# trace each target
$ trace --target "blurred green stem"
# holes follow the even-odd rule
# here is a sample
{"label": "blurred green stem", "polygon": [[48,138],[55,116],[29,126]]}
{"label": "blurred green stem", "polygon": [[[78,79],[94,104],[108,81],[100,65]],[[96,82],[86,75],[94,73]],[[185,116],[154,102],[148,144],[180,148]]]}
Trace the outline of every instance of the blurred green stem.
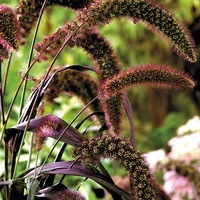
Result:
{"label": "blurred green stem", "polygon": [[30,167],[31,158],[33,149],[34,138],[34,134],[32,132],[31,135],[31,140],[30,144],[31,144],[29,149],[29,153],[26,167],[26,169],[27,171]]}
{"label": "blurred green stem", "polygon": [[[2,87],[3,89],[2,82],[2,60],[0,60],[0,111],[1,113],[2,125],[6,124],[5,123],[5,117],[4,113],[3,98],[3,94]],[[1,142],[1,138],[0,140]]]}
{"label": "blurred green stem", "polygon": [[[31,62],[31,61],[33,54],[34,46],[35,44],[38,31],[41,20],[44,10],[47,0],[45,0],[40,11],[40,13],[37,22],[35,30],[33,37],[32,43],[30,48],[30,52],[27,66],[27,70],[23,78],[24,82],[24,86],[23,88],[21,102],[19,116],[19,118],[21,114],[23,109],[25,98],[26,91],[27,85],[28,74],[30,70],[33,66],[35,62],[33,61],[32,65]],[[13,175],[13,177],[15,177],[18,164],[20,155],[21,153],[22,148],[26,134],[28,125],[34,108],[35,108],[35,104],[37,100],[37,98],[36,99],[30,113],[29,114],[28,122],[23,134],[23,136],[20,145],[19,151],[17,157],[16,163]],[[29,152],[29,158],[27,162],[27,167],[30,163],[31,157],[31,155]],[[32,151],[32,144],[30,147],[30,152],[33,152]],[[37,97],[40,95],[38,93],[38,95]]]}
{"label": "blurred green stem", "polygon": [[3,82],[2,89],[3,96],[4,96],[6,88],[7,83],[8,73],[9,71],[12,58],[12,55],[14,54],[11,53],[9,58],[8,61],[5,73]]}
{"label": "blurred green stem", "polygon": [[[40,11],[40,12],[37,22],[35,30],[33,37],[32,42],[30,49],[29,58],[28,57],[27,69],[29,69],[31,64],[31,60],[33,56],[34,45],[35,45],[37,35],[38,31],[42,16],[44,12],[44,10],[47,0],[45,0]],[[27,86],[28,74],[28,72],[25,77],[23,90],[22,93],[20,108],[19,117],[21,114],[23,109],[25,98],[26,90]]]}
{"label": "blurred green stem", "polygon": [[6,122],[5,118],[4,105],[3,101],[6,87],[7,82],[8,74],[10,67],[10,65],[12,57],[12,52],[9,57],[6,69],[4,76],[3,84],[2,81],[2,62],[0,62],[0,66],[1,64],[0,69],[0,109],[1,113],[2,123],[1,125],[3,125],[2,131],[0,137],[0,144],[1,144],[4,133]]}
{"label": "blurred green stem", "polygon": [[[0,117],[2,120],[1,126],[2,124],[4,128],[5,120],[4,111],[3,99],[2,84],[2,60],[0,60],[0,105],[1,117]],[[7,144],[5,144],[4,149],[4,154],[5,158],[4,159],[4,171],[5,169],[4,176],[5,180],[9,179],[8,178],[8,148]],[[2,138],[4,134],[4,129],[3,129],[1,133],[0,144],[2,139]],[[6,186],[6,197],[8,194],[8,186]]]}

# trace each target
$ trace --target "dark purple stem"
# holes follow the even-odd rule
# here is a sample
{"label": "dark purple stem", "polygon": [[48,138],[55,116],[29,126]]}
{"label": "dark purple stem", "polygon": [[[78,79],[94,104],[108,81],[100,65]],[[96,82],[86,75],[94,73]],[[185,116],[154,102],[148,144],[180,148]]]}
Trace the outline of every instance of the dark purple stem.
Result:
{"label": "dark purple stem", "polygon": [[126,93],[124,93],[123,96],[123,104],[128,118],[130,126],[130,141],[133,147],[135,147],[135,140],[134,131],[133,116],[131,104],[128,98]]}

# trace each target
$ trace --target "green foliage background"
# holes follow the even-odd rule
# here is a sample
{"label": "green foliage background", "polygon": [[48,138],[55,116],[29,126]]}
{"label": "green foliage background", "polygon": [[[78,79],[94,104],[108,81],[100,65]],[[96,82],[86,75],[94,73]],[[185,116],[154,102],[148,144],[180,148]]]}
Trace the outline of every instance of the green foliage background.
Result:
{"label": "green foliage background", "polygon": [[[174,134],[176,127],[185,122],[189,118],[197,113],[196,109],[187,92],[179,91],[164,91],[141,87],[137,88],[131,89],[128,93],[133,109],[135,125],[137,144],[145,151],[151,150],[151,148],[159,148],[155,145],[146,145],[150,137],[151,139],[153,134],[162,136],[160,137],[155,137],[151,143],[159,143],[162,139],[164,143]],[[181,58],[177,57],[166,43],[140,23],[135,24],[126,19],[113,20],[110,24],[99,27],[101,33],[109,40],[120,60],[123,64],[124,68],[137,65],[150,63],[155,64],[168,64],[182,70],[184,62]],[[20,48],[20,50],[14,54],[8,78],[8,83],[5,97],[5,107],[7,108],[12,98],[14,90],[20,79],[19,73],[23,73],[26,68],[32,38],[34,29],[32,31],[26,45]],[[47,9],[41,23],[37,40],[39,42],[41,38],[54,32],[59,26],[64,24],[68,20],[74,20],[74,12],[65,8],[56,6]],[[171,11],[187,26],[194,20],[194,18],[200,15],[200,2],[197,0],[183,1],[185,0],[168,0],[162,1],[156,0]],[[70,121],[76,112],[73,111],[81,108],[80,101],[76,102],[75,97],[71,100],[67,97],[63,97],[57,100],[57,104],[53,106],[46,106],[46,113],[57,113],[67,121]],[[57,60],[56,64],[61,66],[73,64],[92,65],[92,63],[84,52],[77,48],[65,50]],[[50,62],[37,63],[31,72],[32,77],[37,78],[42,75]],[[16,120],[19,111],[20,95],[15,105],[10,124],[14,124]],[[35,84],[29,81],[27,93],[27,98]],[[170,116],[173,116],[174,128],[167,132],[165,127],[171,127]],[[128,135],[128,122],[124,122],[124,133]],[[17,0],[12,0],[14,1],[8,3],[13,9],[17,4]],[[172,108],[163,108],[165,103],[168,104],[170,103]],[[171,97],[171,102],[164,102],[168,98],[169,94]],[[3,3],[7,3],[5,0]]]}

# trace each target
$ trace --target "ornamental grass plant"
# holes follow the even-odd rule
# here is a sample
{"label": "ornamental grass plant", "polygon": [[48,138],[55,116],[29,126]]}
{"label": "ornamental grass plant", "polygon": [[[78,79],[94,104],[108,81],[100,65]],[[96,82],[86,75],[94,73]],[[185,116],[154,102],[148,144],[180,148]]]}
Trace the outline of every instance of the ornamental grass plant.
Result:
{"label": "ornamental grass plant", "polygon": [[[174,66],[150,63],[124,68],[113,46],[100,30],[102,26],[109,26],[112,21],[118,19],[125,19],[130,22],[130,26],[144,25],[162,40],[182,59],[192,63],[197,62],[197,49],[188,29],[172,12],[152,0],[28,0],[19,0],[13,8],[5,2],[0,5],[0,92],[1,127],[0,144],[2,162],[0,184],[1,198],[7,200],[60,199],[65,200],[94,199],[90,192],[94,184],[100,185],[107,199],[126,199],[145,200],[170,199],[169,195],[164,191],[161,184],[150,167],[143,152],[138,148],[133,121],[133,114],[134,108],[131,104],[127,92],[130,88],[142,86],[187,92],[192,91],[197,82],[189,75]],[[72,13],[63,24],[57,26],[53,33],[40,35],[43,17],[50,18],[51,10],[55,8],[59,8]],[[116,183],[108,167],[106,160],[113,166],[120,166],[125,176],[129,178],[129,188],[125,189]],[[60,59],[64,55],[74,48],[81,49],[91,61],[83,65],[77,58],[73,63]],[[189,181],[194,182],[192,176],[200,177],[199,172],[191,165],[186,165],[182,168],[180,162],[172,159],[167,166],[175,165],[182,176],[190,174]],[[27,51],[26,67],[17,74],[11,71],[19,69],[13,61],[16,54],[21,50]],[[15,86],[15,91],[10,91],[7,85],[16,79],[20,79]],[[129,135],[124,135],[123,124],[126,117],[128,124]],[[88,184],[92,186],[83,192],[82,187]],[[83,103],[76,108],[77,99]],[[8,94],[12,98],[8,104]],[[67,116],[65,109],[71,112]],[[59,12],[55,13],[59,19]],[[12,77],[8,75],[12,72]],[[198,199],[199,190],[197,189]]]}

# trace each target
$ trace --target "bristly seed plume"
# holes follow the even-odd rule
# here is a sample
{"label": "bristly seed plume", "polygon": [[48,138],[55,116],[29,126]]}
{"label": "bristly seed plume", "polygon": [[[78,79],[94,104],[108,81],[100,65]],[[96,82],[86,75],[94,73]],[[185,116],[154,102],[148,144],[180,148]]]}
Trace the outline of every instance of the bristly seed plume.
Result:
{"label": "bristly seed plume", "polygon": [[[81,100],[85,105],[87,104],[98,95],[98,83],[89,73],[85,72],[81,72],[77,70],[73,70],[72,69],[68,70],[65,70],[56,74],[49,85],[47,91],[46,91],[44,96],[44,100],[51,103],[55,101],[53,100],[58,97],[62,94],[67,94],[76,96],[81,99]],[[91,104],[87,110],[89,113],[98,111],[102,111],[101,107],[100,102],[101,101],[97,100]],[[94,116],[93,119],[98,121],[104,123],[104,120],[101,119]],[[54,67],[52,71],[56,71],[57,69],[61,69],[60,65],[59,67]],[[40,79],[40,81],[42,81],[44,77],[43,75]]]}
{"label": "bristly seed plume", "polygon": [[168,66],[159,66],[149,65],[145,66],[143,65],[141,66],[133,67],[130,69],[123,71],[109,79],[104,82],[101,87],[102,97],[103,98],[110,99],[111,97],[116,95],[126,90],[131,87],[139,85],[145,85],[149,86],[166,88],[191,90],[195,86],[195,82],[186,74],[182,72],[172,68]]}
{"label": "bristly seed plume", "polygon": [[[83,48],[89,55],[94,62],[95,67],[99,70],[99,81],[100,83],[120,72],[121,64],[116,57],[113,50],[110,45],[104,37],[94,28],[90,29],[90,28],[81,29],[77,34],[75,34],[67,44],[67,46],[72,47],[77,46]],[[36,45],[37,57],[39,59],[46,59],[49,55],[53,56],[57,52],[64,40],[66,36],[70,34],[74,31],[78,24],[69,21],[66,25],[60,28],[52,35],[44,38],[41,42]],[[116,133],[119,133],[121,129],[121,123],[123,115],[122,108],[122,96],[118,95],[108,100],[110,101],[104,101],[102,98],[101,104],[105,112],[106,117],[107,121],[107,125]]]}
{"label": "bristly seed plume", "polygon": [[4,5],[0,5],[0,40],[1,52],[0,57],[2,58],[6,58],[8,57],[8,53],[12,52],[13,50],[17,50],[19,46],[19,25],[17,20],[16,13],[9,7],[3,4]]}
{"label": "bristly seed plume", "polygon": [[107,0],[103,1],[98,1],[93,3],[89,8],[85,9],[78,14],[78,20],[88,24],[89,26],[93,26],[102,23],[108,23],[111,19],[121,17],[131,17],[134,21],[139,20],[143,21],[147,24],[150,29],[159,35],[164,37],[180,56],[187,60],[191,62],[195,62],[197,60],[196,51],[194,47],[194,43],[192,39],[189,34],[189,32],[184,25],[179,22],[170,11],[166,10],[149,0]]}
{"label": "bristly seed plume", "polygon": [[[23,37],[26,38],[29,34],[31,30],[34,26],[39,16],[40,10],[42,7],[44,0],[43,1],[39,0],[20,0],[20,1],[17,7],[16,11],[19,17],[20,24],[21,30],[20,30]],[[93,0],[49,0],[46,3],[46,7],[52,6],[54,5],[58,5],[71,8],[77,10],[77,9],[81,9],[89,5]]]}
{"label": "bristly seed plume", "polygon": [[[101,82],[119,72],[121,68],[121,64],[116,57],[112,48],[109,42],[94,28],[83,28],[77,32],[67,43],[66,47],[71,47],[77,46],[83,49],[91,58],[94,62],[95,66],[99,69],[99,78]],[[41,59],[46,59],[50,56],[55,56],[55,55],[61,46],[64,41],[66,37],[73,33],[73,31],[78,27],[77,23],[71,22],[67,22],[66,24],[58,29],[50,36],[44,37],[42,41],[37,44],[35,48],[37,52],[37,57],[38,61],[43,60]]]}
{"label": "bristly seed plume", "polygon": [[120,134],[122,122],[122,119],[124,115],[123,109],[123,105],[122,102],[123,102],[122,98],[122,94],[120,92],[120,94],[113,96],[108,99],[107,99],[103,97],[104,96],[100,97],[102,108],[105,114],[106,123],[109,128],[109,130],[111,133]]}
{"label": "bristly seed plume", "polygon": [[145,160],[138,150],[131,146],[131,144],[116,136],[117,135],[105,135],[101,137],[92,138],[88,141],[84,141],[81,146],[76,148],[74,151],[74,156],[80,159],[84,163],[89,164],[96,163],[94,162],[102,157],[106,158],[110,157],[116,161],[120,162],[126,169],[133,180],[134,188],[135,191],[133,193],[135,194],[134,199],[152,200],[156,200],[157,196],[155,190],[155,184],[147,164],[146,164]]}

